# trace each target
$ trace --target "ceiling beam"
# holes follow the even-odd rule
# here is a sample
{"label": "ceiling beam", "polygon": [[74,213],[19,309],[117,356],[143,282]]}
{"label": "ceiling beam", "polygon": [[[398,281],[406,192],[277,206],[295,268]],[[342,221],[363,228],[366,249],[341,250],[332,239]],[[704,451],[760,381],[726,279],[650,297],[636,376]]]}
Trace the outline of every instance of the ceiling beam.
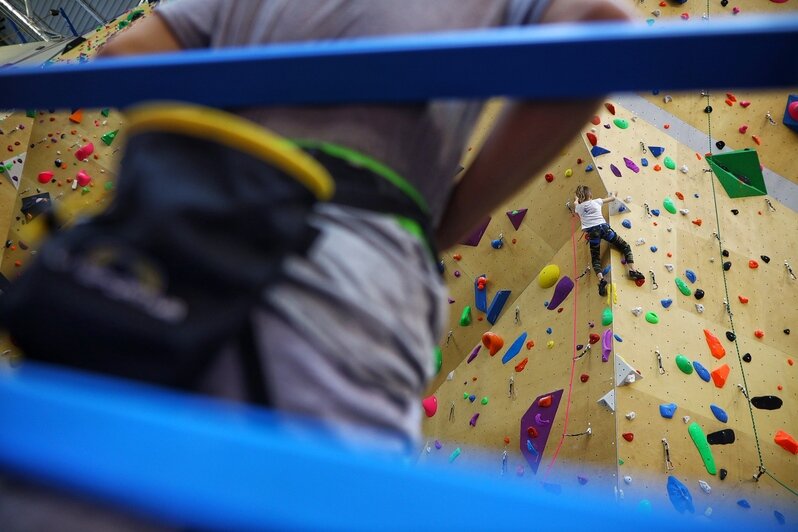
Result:
{"label": "ceiling beam", "polygon": [[38,37],[38,40],[49,41],[50,39],[31,19],[21,12],[7,0],[0,0],[0,5],[9,15],[13,20],[25,28],[29,32]]}
{"label": "ceiling beam", "polygon": [[99,24],[104,25],[109,21],[103,19],[95,9],[89,0],[75,0],[84,10],[88,12],[90,16],[96,20]]}

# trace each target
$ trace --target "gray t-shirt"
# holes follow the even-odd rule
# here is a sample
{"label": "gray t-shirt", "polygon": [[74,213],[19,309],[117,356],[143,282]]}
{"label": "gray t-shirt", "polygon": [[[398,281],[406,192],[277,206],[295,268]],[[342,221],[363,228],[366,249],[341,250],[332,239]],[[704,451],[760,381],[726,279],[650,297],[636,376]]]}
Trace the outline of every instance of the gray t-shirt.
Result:
{"label": "gray t-shirt", "polygon": [[[540,20],[551,0],[175,0],[159,7],[158,11],[185,48],[241,46],[259,44],[325,40],[531,24]],[[483,105],[482,101],[435,101],[424,104],[323,106],[298,108],[264,107],[237,110],[239,114],[287,137],[313,139],[340,144],[364,153],[391,167],[417,188],[428,201],[435,224],[439,220],[451,190],[460,158]],[[470,73],[464,71],[463,78],[465,83]]]}

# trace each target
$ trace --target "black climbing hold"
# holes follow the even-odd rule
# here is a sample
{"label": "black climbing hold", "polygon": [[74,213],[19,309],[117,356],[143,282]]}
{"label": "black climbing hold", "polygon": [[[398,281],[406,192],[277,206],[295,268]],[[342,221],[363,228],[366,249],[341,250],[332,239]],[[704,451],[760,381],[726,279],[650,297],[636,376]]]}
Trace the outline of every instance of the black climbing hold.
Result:
{"label": "black climbing hold", "polygon": [[727,339],[731,342],[733,342],[736,338],[736,334],[730,331],[727,331],[726,334]]}
{"label": "black climbing hold", "polygon": [[57,167],[61,167],[61,166],[63,163],[64,162],[60,159],[56,159],[54,162],[55,166]]}
{"label": "black climbing hold", "polygon": [[761,255],[760,257],[763,262],[768,263],[770,262],[770,257],[769,257],[765,255]]}
{"label": "black climbing hold", "polygon": [[778,397],[769,395],[767,396],[760,396],[751,398],[751,404],[755,407],[759,409],[770,410],[776,410],[782,407],[783,401]]}
{"label": "black climbing hold", "polygon": [[726,469],[722,468],[719,471],[719,476],[721,480],[724,480],[726,477],[728,473]]}
{"label": "black climbing hold", "polygon": [[731,211],[735,216],[739,214],[739,210],[737,209],[732,209]]}
{"label": "black climbing hold", "polygon": [[704,297],[705,293],[702,289],[697,289],[694,294],[694,296],[697,300],[701,300]]}
{"label": "black climbing hold", "polygon": [[716,146],[719,150],[723,150],[723,149],[725,146],[725,142],[721,140],[720,140],[716,142]]}
{"label": "black climbing hold", "polygon": [[723,263],[723,268],[725,271],[729,271],[731,267],[732,263],[728,261]]}
{"label": "black climbing hold", "polygon": [[577,352],[578,351],[580,351],[585,347],[582,344],[578,344],[576,347]]}
{"label": "black climbing hold", "polygon": [[721,0],[721,2],[720,3],[722,7],[726,7],[728,4],[728,0]]}
{"label": "black climbing hold", "polygon": [[713,110],[712,106],[709,106],[709,105],[705,107],[704,112],[708,114],[712,112]]}
{"label": "black climbing hold", "polygon": [[7,240],[5,244],[6,249],[7,248],[9,248],[13,245],[13,241],[11,240]]}
{"label": "black climbing hold", "polygon": [[787,328],[783,330],[784,334],[789,335],[791,331],[789,330],[791,329]]}
{"label": "black climbing hold", "polygon": [[438,263],[438,269],[441,274],[444,273],[445,269],[445,265],[443,260],[440,260]]}
{"label": "black climbing hold", "polygon": [[745,353],[742,358],[746,363],[750,363],[752,359],[752,357],[750,353]]}
{"label": "black climbing hold", "polygon": [[722,249],[722,256],[725,257],[729,257],[729,251],[724,249],[723,251]]}
{"label": "black climbing hold", "polygon": [[735,432],[731,429],[723,429],[723,430],[711,433],[707,435],[707,440],[709,444],[714,445],[721,445],[730,444],[735,441]]}
{"label": "black climbing hold", "polygon": [[24,250],[28,250],[29,248],[29,247],[24,241],[20,240],[18,242],[20,249]]}

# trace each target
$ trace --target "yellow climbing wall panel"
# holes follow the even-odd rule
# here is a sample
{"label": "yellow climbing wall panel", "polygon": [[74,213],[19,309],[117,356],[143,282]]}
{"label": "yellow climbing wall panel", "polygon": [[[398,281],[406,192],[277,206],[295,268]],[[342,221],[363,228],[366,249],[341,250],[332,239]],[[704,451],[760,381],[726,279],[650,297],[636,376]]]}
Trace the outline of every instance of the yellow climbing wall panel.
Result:
{"label": "yellow climbing wall panel", "polygon": [[[4,164],[0,177],[0,235],[7,235],[11,226],[12,218],[11,214],[18,195],[17,187],[14,186],[13,178],[21,179],[24,166],[20,167],[20,161],[24,155],[26,159],[31,129],[32,119],[27,117],[24,112],[18,111],[9,114],[0,121],[0,151],[0,164]],[[0,250],[0,260],[2,260],[7,248],[3,246]]]}

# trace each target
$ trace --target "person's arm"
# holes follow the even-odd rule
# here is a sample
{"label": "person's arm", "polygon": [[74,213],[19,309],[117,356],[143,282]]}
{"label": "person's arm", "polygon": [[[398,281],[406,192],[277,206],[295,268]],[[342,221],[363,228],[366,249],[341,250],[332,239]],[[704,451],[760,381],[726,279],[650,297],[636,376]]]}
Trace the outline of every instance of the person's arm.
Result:
{"label": "person's arm", "polygon": [[159,53],[179,51],[182,47],[173,32],[157,12],[138,21],[129,28],[112,38],[102,46],[97,55],[97,58],[118,56]]}
{"label": "person's arm", "polygon": [[602,204],[610,203],[616,201],[617,199],[617,195],[615,194],[611,194],[611,195],[605,198],[602,198]]}
{"label": "person's arm", "polygon": [[[439,247],[443,250],[454,245],[520,188],[567,144],[573,139],[601,103],[601,99],[572,101],[518,102],[507,105],[481,151],[454,190],[441,220],[436,236]],[[627,11],[611,0],[553,0],[542,22],[627,20],[631,18]],[[550,128],[541,124],[554,124]]]}

